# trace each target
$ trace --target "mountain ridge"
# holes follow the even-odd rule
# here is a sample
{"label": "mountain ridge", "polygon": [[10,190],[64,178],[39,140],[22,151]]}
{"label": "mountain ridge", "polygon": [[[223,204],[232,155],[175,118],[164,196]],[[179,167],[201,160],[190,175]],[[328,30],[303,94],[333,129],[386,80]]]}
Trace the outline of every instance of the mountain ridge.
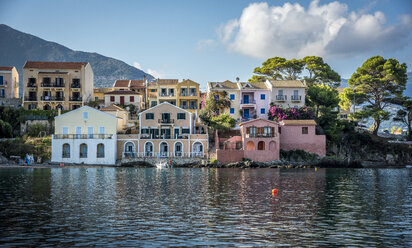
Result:
{"label": "mountain ridge", "polygon": [[35,61],[50,61],[73,62],[89,62],[94,72],[94,87],[111,87],[115,80],[120,79],[143,79],[145,75],[148,80],[154,80],[153,76],[122,61],[117,59],[105,56],[95,52],[76,51],[53,41],[48,41],[33,35],[16,30],[4,24],[0,24],[0,57],[0,65],[9,66],[15,66],[19,73],[21,87],[23,74],[22,69],[26,61],[30,60]]}

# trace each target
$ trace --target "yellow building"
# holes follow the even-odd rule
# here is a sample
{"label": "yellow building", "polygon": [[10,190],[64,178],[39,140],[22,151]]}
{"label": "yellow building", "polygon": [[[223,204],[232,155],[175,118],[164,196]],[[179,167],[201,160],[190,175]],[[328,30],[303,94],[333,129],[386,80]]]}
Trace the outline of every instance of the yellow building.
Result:
{"label": "yellow building", "polygon": [[189,79],[181,81],[176,85],[177,99],[177,106],[190,112],[196,114],[200,108],[201,99],[200,96],[199,88],[199,84]]}
{"label": "yellow building", "polygon": [[241,90],[238,83],[232,82],[228,80],[222,82],[208,82],[206,92],[208,98],[212,93],[217,100],[221,98],[226,96],[227,98],[231,100],[231,108],[219,109],[218,114],[225,113],[231,115],[232,118],[237,119],[241,119],[240,106]]}
{"label": "yellow building", "polygon": [[17,71],[15,67],[0,67],[0,98],[19,98],[19,76]]}
{"label": "yellow building", "polygon": [[113,90],[113,88],[94,88],[93,91],[93,97],[94,101],[103,101],[104,104],[104,94]]}
{"label": "yellow building", "polygon": [[93,83],[94,77],[92,69],[88,62],[49,62],[27,61],[23,68],[23,105],[25,109],[42,109],[46,110],[55,109],[72,110],[83,106],[88,102],[93,100]]}

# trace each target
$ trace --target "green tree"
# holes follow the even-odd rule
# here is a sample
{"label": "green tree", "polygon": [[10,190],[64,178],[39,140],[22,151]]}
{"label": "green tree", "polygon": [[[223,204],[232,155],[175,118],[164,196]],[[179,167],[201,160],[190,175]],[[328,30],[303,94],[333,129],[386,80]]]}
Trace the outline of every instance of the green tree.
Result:
{"label": "green tree", "polygon": [[328,109],[333,109],[337,107],[338,107],[339,101],[339,95],[336,89],[333,88],[327,85],[313,85],[308,88],[307,95],[307,97],[308,105],[315,108],[315,117],[318,118],[319,116],[319,112],[320,108],[323,108],[323,112],[324,112]]}
{"label": "green tree", "polygon": [[302,61],[304,62],[305,68],[308,72],[308,76],[304,77],[307,82],[309,86],[316,84],[323,84],[328,85],[334,87],[338,87],[340,84],[341,78],[339,74],[333,70],[328,64],[324,62],[322,57],[314,56],[305,56]]}
{"label": "green tree", "polygon": [[231,130],[236,124],[236,123],[235,119],[234,119],[227,114],[222,114],[220,115],[211,117],[210,122],[211,127],[215,130],[217,130],[221,132],[226,132]]}
{"label": "green tree", "polygon": [[0,119],[0,138],[8,138],[12,137],[13,128],[12,127],[9,123],[4,121]]}
{"label": "green tree", "polygon": [[392,103],[394,103],[400,106],[402,108],[397,111],[396,115],[393,119],[394,121],[398,121],[403,123],[407,126],[408,130],[408,135],[407,137],[408,141],[412,141],[412,99],[408,97],[402,97],[394,100]]}
{"label": "green tree", "polygon": [[199,117],[202,121],[202,122],[215,130],[217,129],[221,131],[227,131],[229,127],[229,129],[234,127],[236,122],[233,118],[226,114],[217,115],[217,112],[222,111],[226,108],[230,108],[231,102],[225,90],[222,94],[213,93],[209,94],[205,102],[204,108],[200,109]]}
{"label": "green tree", "polygon": [[374,124],[373,133],[376,135],[382,121],[389,119],[390,115],[385,109],[392,100],[396,97],[400,97],[405,89],[407,79],[406,68],[406,64],[401,64],[395,59],[385,59],[380,56],[374,56],[365,61],[361,67],[358,67],[356,72],[351,77],[349,81],[349,86],[354,89],[355,92],[362,94],[363,103],[367,103],[364,109],[356,113],[355,117],[362,118],[372,117],[374,120]]}
{"label": "green tree", "polygon": [[340,102],[339,103],[340,108],[341,108],[347,111],[348,110],[349,110],[354,104],[356,109],[356,105],[359,105],[365,101],[365,95],[357,92],[352,88],[345,88],[339,95]]}

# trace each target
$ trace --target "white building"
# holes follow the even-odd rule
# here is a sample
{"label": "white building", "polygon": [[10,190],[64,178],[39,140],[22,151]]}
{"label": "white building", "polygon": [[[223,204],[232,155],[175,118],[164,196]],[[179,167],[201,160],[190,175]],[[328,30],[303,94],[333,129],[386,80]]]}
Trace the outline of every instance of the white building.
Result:
{"label": "white building", "polygon": [[52,137],[52,162],[58,163],[95,164],[115,164],[116,160],[117,146],[116,147],[117,137],[117,117],[90,107],[86,106],[55,117],[55,133]]}

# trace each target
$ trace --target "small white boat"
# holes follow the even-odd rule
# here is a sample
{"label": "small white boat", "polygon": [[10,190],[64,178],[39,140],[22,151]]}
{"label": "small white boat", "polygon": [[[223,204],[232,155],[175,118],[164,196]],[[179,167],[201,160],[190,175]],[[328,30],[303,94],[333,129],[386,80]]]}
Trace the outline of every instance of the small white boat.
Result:
{"label": "small white boat", "polygon": [[162,162],[160,161],[156,163],[156,167],[157,169],[161,169],[170,168],[170,166],[167,161]]}
{"label": "small white boat", "polygon": [[407,165],[404,167],[408,168],[412,168],[412,165]]}

